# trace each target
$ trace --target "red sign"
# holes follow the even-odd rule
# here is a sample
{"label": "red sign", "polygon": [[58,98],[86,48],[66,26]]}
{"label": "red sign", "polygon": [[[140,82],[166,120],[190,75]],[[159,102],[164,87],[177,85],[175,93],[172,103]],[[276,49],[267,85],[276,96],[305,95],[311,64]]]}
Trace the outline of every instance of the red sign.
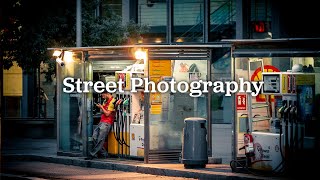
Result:
{"label": "red sign", "polygon": [[262,33],[266,31],[265,22],[261,21],[257,21],[259,22],[253,22],[254,30],[254,31],[258,33]]}
{"label": "red sign", "polygon": [[246,110],[247,105],[247,101],[246,94],[238,94],[236,97],[236,106],[237,110]]}

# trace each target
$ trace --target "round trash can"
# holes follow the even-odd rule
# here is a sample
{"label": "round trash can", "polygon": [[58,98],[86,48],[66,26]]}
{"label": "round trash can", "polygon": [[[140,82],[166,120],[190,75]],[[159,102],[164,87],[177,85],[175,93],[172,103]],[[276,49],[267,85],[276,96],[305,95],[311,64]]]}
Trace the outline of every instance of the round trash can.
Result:
{"label": "round trash can", "polygon": [[182,157],[181,161],[184,165],[185,168],[205,168],[205,167],[208,162],[207,141],[206,134],[207,136],[206,123],[207,119],[196,117],[189,117],[184,120],[183,136],[182,149]]}

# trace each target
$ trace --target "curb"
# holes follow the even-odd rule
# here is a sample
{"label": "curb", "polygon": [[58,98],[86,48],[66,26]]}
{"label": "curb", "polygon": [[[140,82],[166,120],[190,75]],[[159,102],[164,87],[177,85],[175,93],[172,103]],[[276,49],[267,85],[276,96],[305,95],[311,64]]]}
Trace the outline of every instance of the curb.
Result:
{"label": "curb", "polygon": [[0,173],[0,178],[10,179],[15,180],[32,180],[35,178],[30,177],[26,177],[21,175],[17,175],[4,173]]}
{"label": "curb", "polygon": [[61,157],[46,155],[48,156],[40,155],[31,155],[33,154],[27,155],[18,154],[16,155],[3,155],[3,161],[38,161],[42,162],[62,164],[67,165],[71,165],[83,167],[102,169],[115,170],[129,172],[134,172],[148,174],[164,176],[183,177],[187,178],[206,179],[265,179],[263,177],[259,177],[247,174],[240,174],[228,172],[212,172],[208,173],[187,171],[182,171],[178,170],[161,168],[153,167],[149,167],[138,165],[127,164],[123,164],[111,162],[100,161],[79,159],[79,157]]}

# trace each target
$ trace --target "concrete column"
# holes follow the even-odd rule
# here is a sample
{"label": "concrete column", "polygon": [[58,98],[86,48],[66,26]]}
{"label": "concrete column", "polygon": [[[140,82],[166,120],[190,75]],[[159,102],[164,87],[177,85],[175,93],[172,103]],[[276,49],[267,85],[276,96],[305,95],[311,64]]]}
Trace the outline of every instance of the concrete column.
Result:
{"label": "concrete column", "polygon": [[208,43],[209,39],[210,25],[210,1],[208,0],[204,0],[204,15],[203,32],[203,41],[204,43]]}
{"label": "concrete column", "polygon": [[249,28],[250,22],[250,17],[251,17],[250,13],[251,9],[250,6],[250,1],[248,0],[236,0],[236,39],[246,39],[250,38]]}
{"label": "concrete column", "polygon": [[[23,94],[21,98],[21,117],[28,117],[28,111],[29,103],[28,105],[29,99],[28,97],[30,96],[29,93],[28,83],[30,78],[26,73],[23,73],[23,86],[22,84],[23,90]],[[33,107],[32,105],[31,107]]]}
{"label": "concrete column", "polygon": [[277,39],[281,37],[282,37],[281,32],[281,14],[280,10],[279,3],[278,1],[271,1],[272,16],[271,23],[271,27],[272,37],[273,39]]}

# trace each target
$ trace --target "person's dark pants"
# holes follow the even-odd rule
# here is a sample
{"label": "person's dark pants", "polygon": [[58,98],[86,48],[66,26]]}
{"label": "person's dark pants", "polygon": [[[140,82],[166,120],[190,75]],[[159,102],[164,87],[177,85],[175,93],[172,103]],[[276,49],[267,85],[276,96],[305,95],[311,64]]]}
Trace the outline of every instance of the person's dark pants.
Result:
{"label": "person's dark pants", "polygon": [[90,153],[91,156],[96,156],[99,151],[104,157],[107,157],[108,155],[107,151],[105,150],[103,146],[105,142],[105,139],[108,135],[111,129],[112,125],[108,124],[109,123],[100,122],[96,128],[95,129],[93,133],[93,148],[91,152]]}

